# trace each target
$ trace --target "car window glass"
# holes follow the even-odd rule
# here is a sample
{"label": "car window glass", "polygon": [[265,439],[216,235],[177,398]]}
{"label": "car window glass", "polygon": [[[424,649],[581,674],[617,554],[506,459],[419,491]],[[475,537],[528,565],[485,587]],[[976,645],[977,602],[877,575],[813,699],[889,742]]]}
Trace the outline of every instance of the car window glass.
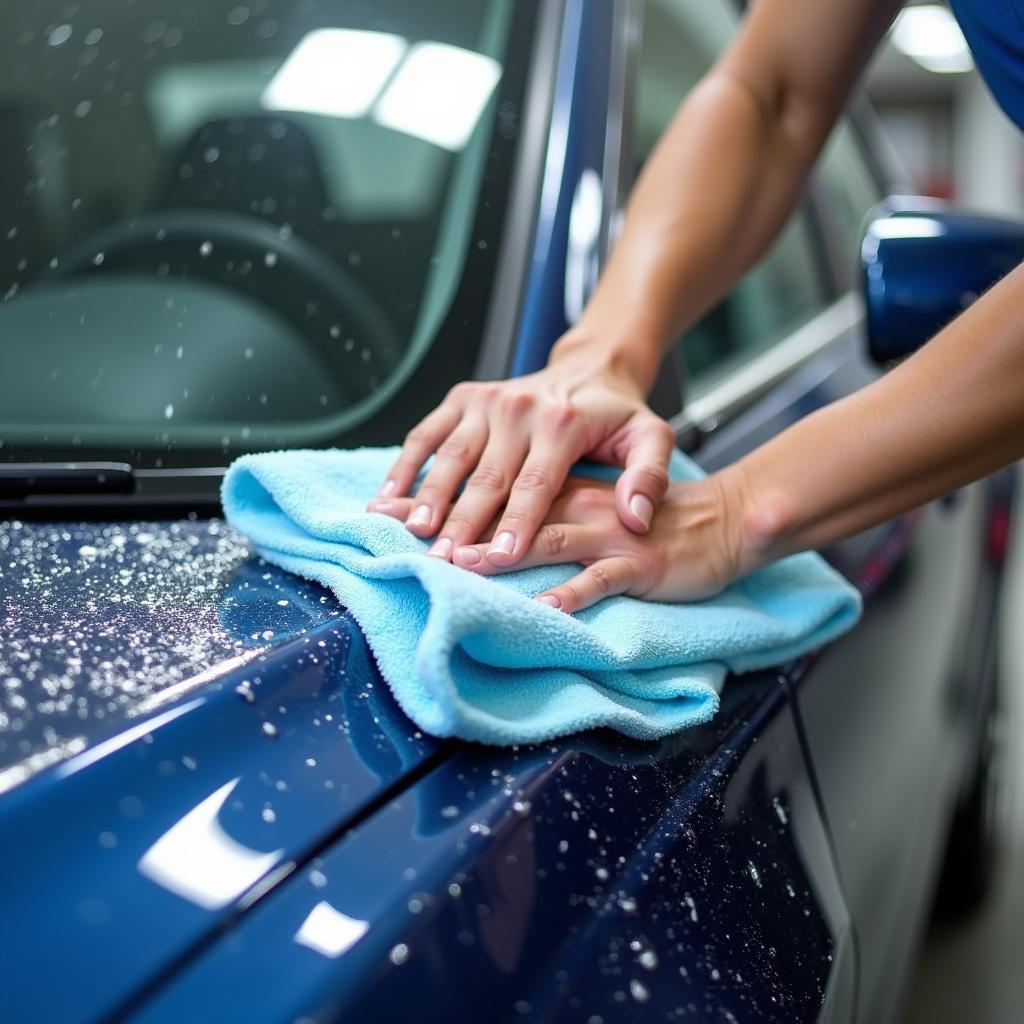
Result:
{"label": "car window glass", "polygon": [[[803,212],[796,214],[758,265],[736,285],[731,292],[679,341],[688,395],[699,393],[793,331],[825,306],[827,299],[820,262]],[[736,20],[727,5],[698,0],[653,0],[647,5],[639,49],[632,134],[634,169],[637,174],[684,97],[711,65],[735,30]]]}
{"label": "car window glass", "polygon": [[[241,450],[332,441],[374,416],[384,416],[377,434],[388,438],[387,406],[435,341],[470,261],[473,274],[494,257],[496,238],[472,234],[479,218],[498,218],[514,150],[521,84],[529,50],[529,6],[506,0],[349,3],[344,0],[157,0],[72,4],[60,0],[4,5],[0,26],[0,335],[6,371],[0,377],[0,443],[5,453],[29,449],[114,449],[146,464],[157,453],[192,452],[192,461],[220,462]],[[488,292],[475,286],[472,311],[458,316],[459,330],[479,338]],[[468,366],[453,366],[438,384],[435,402]]]}
{"label": "car window glass", "polygon": [[842,287],[852,287],[859,258],[859,248],[865,215],[883,196],[864,158],[857,136],[848,122],[842,121],[833,132],[820,157],[816,174],[816,183],[822,200],[820,204],[823,218],[830,230],[833,261]]}

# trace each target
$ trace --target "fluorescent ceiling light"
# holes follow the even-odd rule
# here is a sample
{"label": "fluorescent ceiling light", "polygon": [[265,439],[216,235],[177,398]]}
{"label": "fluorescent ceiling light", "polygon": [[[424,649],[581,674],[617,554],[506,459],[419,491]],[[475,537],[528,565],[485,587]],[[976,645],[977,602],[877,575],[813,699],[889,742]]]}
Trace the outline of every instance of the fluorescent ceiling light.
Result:
{"label": "fluorescent ceiling light", "polygon": [[320,29],[305,35],[263,91],[261,102],[266,109],[297,111],[340,117],[358,118],[367,114],[409,45],[401,36],[379,32],[344,29]]}
{"label": "fluorescent ceiling light", "polygon": [[452,151],[460,150],[466,145],[501,74],[500,64],[490,57],[454,46],[425,41],[414,45],[373,109],[372,119],[382,125],[422,139]]}
{"label": "fluorescent ceiling light", "polygon": [[967,43],[952,13],[944,6],[936,4],[926,4],[906,8],[897,16],[891,31],[891,38],[893,45],[927,70],[939,73],[954,73],[971,71],[974,66]]}

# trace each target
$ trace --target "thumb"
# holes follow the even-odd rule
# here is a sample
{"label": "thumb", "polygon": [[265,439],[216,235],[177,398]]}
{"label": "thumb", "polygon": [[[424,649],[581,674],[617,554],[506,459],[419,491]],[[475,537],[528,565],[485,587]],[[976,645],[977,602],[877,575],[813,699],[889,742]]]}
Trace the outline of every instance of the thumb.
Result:
{"label": "thumb", "polygon": [[616,509],[623,524],[633,532],[642,534],[648,531],[656,508],[663,498],[668,486],[668,462],[675,445],[675,434],[667,423],[652,414],[646,414],[634,425],[623,456],[624,469],[615,486]]}

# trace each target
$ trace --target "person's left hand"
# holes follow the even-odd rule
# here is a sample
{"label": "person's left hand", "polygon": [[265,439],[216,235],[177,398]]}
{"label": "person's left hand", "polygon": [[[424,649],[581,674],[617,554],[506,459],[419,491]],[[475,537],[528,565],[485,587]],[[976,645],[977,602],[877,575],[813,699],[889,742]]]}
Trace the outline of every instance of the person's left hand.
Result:
{"label": "person's left hand", "polygon": [[[514,566],[499,566],[488,560],[486,543],[458,547],[453,554],[453,564],[485,576],[543,565],[579,562],[586,568],[568,581],[537,596],[537,600],[570,613],[588,607],[605,597],[621,594],[657,601],[688,601],[714,595],[742,573],[742,525],[736,501],[718,474],[698,481],[671,484],[646,536],[637,534],[623,526],[616,510],[614,484],[570,476],[528,551]],[[387,513],[403,519],[405,501],[392,500]]]}

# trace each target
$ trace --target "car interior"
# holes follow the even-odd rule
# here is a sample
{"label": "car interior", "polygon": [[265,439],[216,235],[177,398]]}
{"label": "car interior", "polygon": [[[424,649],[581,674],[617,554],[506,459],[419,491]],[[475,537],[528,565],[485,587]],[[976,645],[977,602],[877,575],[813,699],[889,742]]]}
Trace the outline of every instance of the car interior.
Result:
{"label": "car interior", "polygon": [[[112,2],[90,5],[89,17],[65,21],[64,4],[43,0],[11,15],[18,28],[0,42],[0,135],[9,154],[0,173],[0,339],[17,357],[0,390],[5,437],[57,433],[128,446],[220,448],[227,433],[259,446],[262,424],[287,422],[296,442],[342,431],[365,416],[387,380],[422,357],[449,306],[466,256],[494,112],[511,4],[447,0],[425,11],[405,4],[294,3],[272,0],[224,12],[200,3],[147,5],[143,12]],[[469,94],[455,138],[442,138],[460,111],[442,96],[419,98],[434,105],[435,125],[416,108],[415,90],[428,70],[430,79]],[[316,76],[348,61],[350,88],[332,96]],[[358,95],[375,75],[377,98]],[[412,130],[409,109],[427,130]]]}

